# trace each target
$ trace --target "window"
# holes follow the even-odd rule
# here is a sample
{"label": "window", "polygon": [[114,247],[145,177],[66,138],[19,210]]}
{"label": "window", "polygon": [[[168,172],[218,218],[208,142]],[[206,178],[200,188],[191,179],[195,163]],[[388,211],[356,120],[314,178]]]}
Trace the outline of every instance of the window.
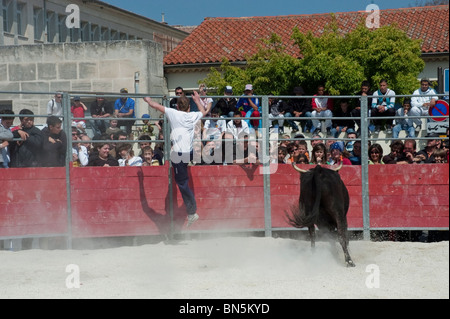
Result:
{"label": "window", "polygon": [[23,3],[17,3],[17,8],[16,12],[17,16],[17,34],[20,35],[25,36],[26,26],[25,8],[25,4]]}
{"label": "window", "polygon": [[42,42],[42,38],[44,29],[44,11],[40,8],[36,8],[36,6],[33,10],[34,33],[34,39]]}
{"label": "window", "polygon": [[12,20],[11,10],[12,4],[11,0],[2,0],[2,5],[3,25],[3,31],[6,32],[10,33],[12,28]]}

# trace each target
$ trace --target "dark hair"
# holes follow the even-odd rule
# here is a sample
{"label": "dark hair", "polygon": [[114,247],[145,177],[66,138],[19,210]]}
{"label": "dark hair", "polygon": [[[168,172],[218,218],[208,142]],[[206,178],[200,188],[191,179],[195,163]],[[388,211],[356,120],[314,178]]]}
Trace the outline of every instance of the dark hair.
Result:
{"label": "dark hair", "polygon": [[387,80],[383,78],[383,79],[380,80],[379,83],[380,84],[384,82],[387,84],[389,82]]}
{"label": "dark hair", "polygon": [[382,159],[383,155],[383,150],[380,144],[376,143],[375,143],[370,146],[368,151],[369,155],[369,159],[370,159],[370,155],[371,151],[375,149],[376,150],[379,152],[380,156],[380,160]]}
{"label": "dark hair", "polygon": [[403,152],[404,147],[404,143],[402,141],[398,140],[394,140],[390,145],[391,150],[395,148],[396,149],[397,149],[401,152]]}
{"label": "dark hair", "polygon": [[138,140],[151,140],[151,138],[148,134],[144,134],[140,136],[139,135]]}
{"label": "dark hair", "polygon": [[[34,115],[34,114],[31,110],[27,109],[22,109],[19,113],[19,115]],[[19,116],[19,119],[22,120],[26,117],[28,116]]]}
{"label": "dark hair", "polygon": [[47,124],[47,126],[55,126],[62,123],[61,119],[55,116],[51,116],[49,117],[48,117],[46,122]]}
{"label": "dark hair", "polygon": [[[6,109],[2,109],[4,110],[0,110],[0,115],[4,114],[5,115],[15,115],[15,114],[12,110]],[[2,119],[6,119],[10,118],[14,119],[14,117],[1,117]]]}
{"label": "dark hair", "polygon": [[370,82],[366,80],[364,80],[363,82],[362,80],[361,86],[365,86],[370,88]]}
{"label": "dark hair", "polygon": [[122,143],[116,147],[116,152],[118,155],[121,151],[126,150],[128,151],[132,149],[132,145],[128,143]]}
{"label": "dark hair", "polygon": [[219,108],[215,107],[211,110],[211,114],[216,114],[220,115],[221,113]]}
{"label": "dark hair", "polygon": [[242,113],[238,110],[235,110],[234,113],[234,117],[238,117],[236,116],[242,117]]}
{"label": "dark hair", "polygon": [[317,143],[313,148],[311,154],[311,162],[314,163],[316,162],[316,158],[315,153],[317,150],[322,150],[324,153],[324,162],[326,162],[327,154],[327,150],[325,144],[321,143]]}
{"label": "dark hair", "polygon": [[119,138],[119,136],[128,136],[128,135],[125,131],[121,130],[117,131],[117,132],[113,134],[113,138],[114,140],[118,140]]}

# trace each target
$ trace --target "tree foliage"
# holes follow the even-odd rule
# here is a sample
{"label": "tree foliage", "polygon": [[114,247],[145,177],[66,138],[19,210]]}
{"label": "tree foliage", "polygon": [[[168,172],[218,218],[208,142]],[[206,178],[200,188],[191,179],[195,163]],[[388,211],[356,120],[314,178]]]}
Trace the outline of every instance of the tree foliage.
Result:
{"label": "tree foliage", "polygon": [[417,77],[424,67],[424,62],[421,58],[421,41],[409,39],[406,33],[395,25],[386,26],[376,29],[367,29],[363,20],[353,32],[343,33],[339,28],[334,18],[319,38],[310,33],[304,34],[297,28],[293,29],[292,38],[301,53],[302,57],[298,59],[289,54],[280,37],[274,33],[269,40],[261,41],[258,53],[247,58],[247,64],[243,67],[232,66],[228,60],[224,60],[219,71],[213,68],[204,81],[209,87],[216,87],[221,95],[226,85],[231,85],[235,88],[235,92],[242,92],[246,83],[253,83],[256,94],[291,95],[293,87],[302,85],[308,94],[315,94],[317,85],[323,84],[328,92],[333,95],[342,95],[353,94],[358,91],[363,80],[368,80],[375,89],[382,78],[387,79],[390,86],[397,94],[411,94],[418,85]]}

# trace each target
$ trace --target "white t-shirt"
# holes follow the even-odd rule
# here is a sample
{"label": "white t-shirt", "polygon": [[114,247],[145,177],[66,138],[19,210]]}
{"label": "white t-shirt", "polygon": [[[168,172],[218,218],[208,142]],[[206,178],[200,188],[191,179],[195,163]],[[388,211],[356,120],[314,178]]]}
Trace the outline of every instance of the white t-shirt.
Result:
{"label": "white t-shirt", "polygon": [[220,119],[215,121],[213,120],[206,120],[204,126],[205,138],[208,139],[220,139],[222,133],[226,131],[226,121],[224,120],[220,120]]}
{"label": "white t-shirt", "polygon": [[49,101],[47,107],[47,115],[62,116],[62,106],[61,102],[56,102],[55,99],[53,99]]}
{"label": "white t-shirt", "polygon": [[190,113],[179,111],[175,109],[169,108],[165,108],[165,113],[167,117],[170,124],[172,130],[171,134],[172,150],[176,152],[187,153],[191,152],[193,148],[193,142],[194,132],[195,126],[198,122],[204,115],[200,112],[190,112]]}

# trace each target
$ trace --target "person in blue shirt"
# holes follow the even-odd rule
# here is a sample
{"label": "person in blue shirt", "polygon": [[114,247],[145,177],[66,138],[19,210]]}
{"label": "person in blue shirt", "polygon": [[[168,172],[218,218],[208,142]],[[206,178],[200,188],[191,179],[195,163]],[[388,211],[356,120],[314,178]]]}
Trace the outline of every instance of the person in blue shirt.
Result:
{"label": "person in blue shirt", "polygon": [[[247,84],[245,87],[244,96],[247,96],[239,99],[236,108],[241,112],[242,116],[247,118],[254,117],[261,117],[261,110],[259,102],[259,99],[254,97],[252,99],[253,93],[253,88],[252,84]],[[256,129],[262,127],[262,121],[258,119],[254,119],[250,120],[246,120],[250,127],[252,126]]]}
{"label": "person in blue shirt", "polygon": [[[133,99],[126,97],[121,97],[115,101],[114,110],[114,116],[121,118],[128,118],[125,120],[119,120],[118,126],[125,126],[127,134],[130,135],[132,131],[132,127],[135,122],[135,103]],[[122,88],[119,93],[128,93],[128,89]]]}

